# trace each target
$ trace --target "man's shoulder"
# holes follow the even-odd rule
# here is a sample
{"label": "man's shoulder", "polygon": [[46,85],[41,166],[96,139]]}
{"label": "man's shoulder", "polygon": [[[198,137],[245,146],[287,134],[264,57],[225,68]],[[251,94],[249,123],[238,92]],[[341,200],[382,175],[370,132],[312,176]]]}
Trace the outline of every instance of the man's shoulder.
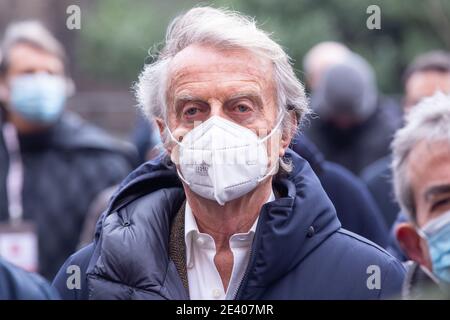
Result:
{"label": "man's shoulder", "polygon": [[375,243],[357,234],[342,228],[341,227],[334,235],[330,237],[330,243],[335,249],[337,255],[341,251],[355,251],[355,258],[352,263],[358,263],[358,261],[378,261],[382,264],[390,264],[399,265],[403,271],[405,269],[401,263],[384,249]]}
{"label": "man's shoulder", "polygon": [[361,272],[366,273],[370,269],[378,268],[387,272],[391,272],[391,276],[394,276],[403,281],[406,270],[400,261],[393,256],[380,246],[365,238],[347,230],[341,228],[327,239],[319,248],[319,253],[326,253],[326,259],[328,259],[333,263],[340,263],[342,267],[348,271],[354,270],[356,273]]}
{"label": "man's shoulder", "polygon": [[59,271],[53,281],[52,285],[59,293],[62,299],[67,300],[81,300],[88,299],[87,279],[86,275],[89,264],[94,252],[95,244],[91,243],[78,251],[69,257]]}
{"label": "man's shoulder", "polygon": [[354,233],[341,228],[334,234],[333,245],[335,254],[340,256],[349,258],[350,269],[359,270],[364,270],[367,274],[378,271],[382,274],[384,280],[383,281],[389,278],[393,286],[400,287],[405,277],[406,270],[400,261],[394,257],[381,247],[367,239]]}
{"label": "man's shoulder", "polygon": [[84,120],[75,114],[68,113],[63,116],[56,129],[55,140],[55,144],[65,149],[74,150],[88,150],[91,152],[104,153],[108,153],[110,156],[115,154],[121,157],[127,158],[134,166],[137,162],[137,153],[135,149],[130,143],[117,139],[102,129]]}
{"label": "man's shoulder", "polygon": [[[376,244],[370,241],[365,238],[344,229],[340,229],[329,237],[317,248],[315,257],[310,261],[309,266],[314,266],[318,263],[327,265],[329,267],[324,267],[327,272],[323,276],[330,284],[328,288],[330,295],[337,297],[344,293],[343,288],[348,288],[347,294],[353,299],[386,299],[395,298],[399,296],[405,275],[405,269],[401,263],[382,248]],[[370,290],[372,285],[378,290]]]}
{"label": "man's shoulder", "polygon": [[12,265],[4,260],[0,260],[0,299],[10,299],[19,300],[23,299],[30,300],[58,299],[58,295],[43,278],[36,274],[30,273]]}

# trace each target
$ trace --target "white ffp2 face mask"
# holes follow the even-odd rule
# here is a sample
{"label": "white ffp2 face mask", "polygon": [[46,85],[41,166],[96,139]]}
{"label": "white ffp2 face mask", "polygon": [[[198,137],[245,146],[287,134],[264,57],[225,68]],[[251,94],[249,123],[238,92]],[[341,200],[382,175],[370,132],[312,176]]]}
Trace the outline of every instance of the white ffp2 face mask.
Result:
{"label": "white ffp2 face mask", "polygon": [[276,132],[282,121],[282,117],[268,135],[261,139],[251,130],[218,116],[213,116],[192,130],[184,136],[182,142],[178,142],[169,130],[172,140],[179,145],[179,168],[178,175],[189,187],[192,191],[205,198],[214,200],[221,205],[238,198],[253,190],[258,184],[275,171],[277,163],[273,164],[270,170],[268,168],[269,160],[265,141]]}

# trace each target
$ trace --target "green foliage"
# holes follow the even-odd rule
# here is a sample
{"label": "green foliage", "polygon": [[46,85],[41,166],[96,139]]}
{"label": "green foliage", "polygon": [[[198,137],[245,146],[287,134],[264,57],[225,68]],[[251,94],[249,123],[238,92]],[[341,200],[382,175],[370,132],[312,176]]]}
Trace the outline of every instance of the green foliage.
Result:
{"label": "green foliage", "polygon": [[[372,63],[376,71],[381,89],[389,93],[401,91],[401,75],[405,67],[417,54],[434,49],[450,49],[450,0],[329,0],[325,1],[309,0],[218,0],[202,3],[235,9],[256,17],[263,29],[273,33],[274,38],[278,40],[296,62],[295,66],[301,77],[302,61],[303,56],[312,45],[325,40],[335,40],[344,42],[353,50],[363,55]],[[164,32],[170,20],[182,10],[187,9],[198,3],[190,1],[98,0],[86,19],[82,29],[80,55],[84,70],[102,80],[115,79],[123,84],[135,79],[144,62],[148,48],[163,40]],[[375,4],[381,7],[381,30],[368,30],[365,22],[369,16],[365,11],[370,4]]]}
{"label": "green foliage", "polygon": [[137,75],[146,61],[149,50],[162,41],[165,33],[165,29],[172,18],[183,9],[181,3],[170,1],[165,2],[138,0],[131,1],[119,0],[100,0],[95,2],[92,8],[85,14],[81,31],[78,56],[83,72],[89,74],[92,78],[110,83],[118,83],[127,84],[137,79]]}

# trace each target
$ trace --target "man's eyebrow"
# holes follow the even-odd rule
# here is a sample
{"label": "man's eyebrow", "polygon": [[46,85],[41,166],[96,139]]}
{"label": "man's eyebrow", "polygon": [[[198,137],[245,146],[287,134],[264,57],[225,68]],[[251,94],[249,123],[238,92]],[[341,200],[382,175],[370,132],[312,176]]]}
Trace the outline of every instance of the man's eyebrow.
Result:
{"label": "man's eyebrow", "polygon": [[430,200],[431,197],[441,194],[446,193],[450,193],[450,184],[444,184],[446,185],[441,185],[433,186],[427,189],[424,195],[425,200]]}
{"label": "man's eyebrow", "polygon": [[257,94],[259,93],[251,92],[238,92],[240,93],[233,94],[229,97],[227,99],[228,102],[245,98],[252,100],[255,102],[258,108],[263,108],[263,101],[261,95]]}
{"label": "man's eyebrow", "polygon": [[182,94],[174,96],[174,101],[202,101],[204,100],[200,97],[185,93]]}
{"label": "man's eyebrow", "polygon": [[254,92],[238,92],[240,93],[232,94],[229,98],[228,96],[228,100],[234,100],[242,98],[249,98],[257,100],[261,100],[261,96],[258,94]]}

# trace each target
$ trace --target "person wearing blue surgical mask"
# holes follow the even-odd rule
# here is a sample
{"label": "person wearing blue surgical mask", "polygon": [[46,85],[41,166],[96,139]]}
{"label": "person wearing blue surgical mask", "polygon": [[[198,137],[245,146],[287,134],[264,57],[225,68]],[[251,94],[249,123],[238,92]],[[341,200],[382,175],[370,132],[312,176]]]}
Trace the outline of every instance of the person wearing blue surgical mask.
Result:
{"label": "person wearing blue surgical mask", "polygon": [[63,59],[64,55],[61,50],[55,46],[54,53],[26,41],[18,43],[11,47],[7,55],[2,63],[2,85],[5,89],[6,113],[11,122],[22,133],[29,133],[41,131],[55,123],[60,117],[63,111],[67,95],[69,92],[70,82],[66,79]]}
{"label": "person wearing blue surgical mask", "polygon": [[[103,190],[119,183],[137,163],[137,154],[131,145],[117,140],[65,109],[66,101],[73,88],[65,69],[66,56],[62,45],[43,25],[35,21],[25,21],[11,24],[7,27],[0,47],[3,54],[0,64],[0,241],[0,254],[4,259],[28,270],[38,272],[50,281],[64,261],[76,248],[86,215],[91,203]],[[11,235],[17,240],[8,242],[5,238]],[[10,243],[14,248],[6,248],[3,243]],[[14,254],[14,250],[21,252],[20,256]]]}
{"label": "person wearing blue surgical mask", "polygon": [[399,224],[396,228],[396,236],[400,245],[411,261],[407,263],[409,271],[406,277],[403,289],[403,297],[407,299],[450,299],[450,96],[440,93],[424,100],[414,107],[406,117],[406,126],[397,132],[393,144],[393,159],[394,187],[397,199],[403,211],[409,215],[409,222]]}

